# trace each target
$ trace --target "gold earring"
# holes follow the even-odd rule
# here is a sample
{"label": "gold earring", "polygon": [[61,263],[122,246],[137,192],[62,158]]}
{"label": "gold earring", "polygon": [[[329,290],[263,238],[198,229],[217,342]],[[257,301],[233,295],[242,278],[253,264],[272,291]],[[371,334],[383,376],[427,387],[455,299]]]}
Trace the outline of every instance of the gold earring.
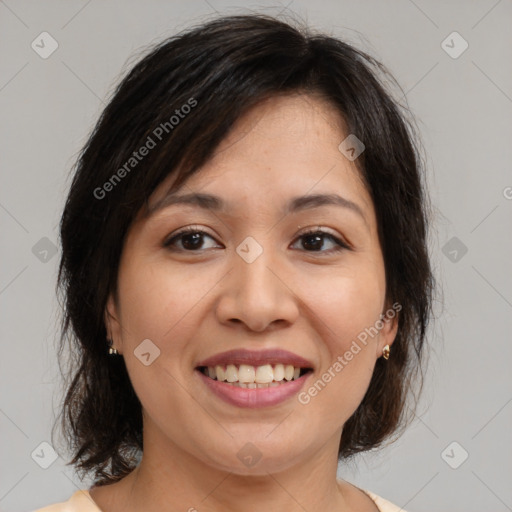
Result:
{"label": "gold earring", "polygon": [[387,360],[389,359],[390,351],[390,347],[388,343],[383,349],[383,351],[382,356]]}
{"label": "gold earring", "polygon": [[111,339],[107,339],[107,342],[109,346],[109,355],[117,355],[118,353],[117,349],[116,349],[112,347],[113,344],[113,340]]}

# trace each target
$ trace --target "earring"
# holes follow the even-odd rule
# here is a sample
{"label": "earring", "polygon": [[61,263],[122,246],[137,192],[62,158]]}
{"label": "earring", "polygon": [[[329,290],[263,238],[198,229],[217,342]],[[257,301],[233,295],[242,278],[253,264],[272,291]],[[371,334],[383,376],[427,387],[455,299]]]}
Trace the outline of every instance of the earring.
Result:
{"label": "earring", "polygon": [[113,340],[111,339],[107,339],[107,343],[109,347],[109,355],[117,355],[118,353],[117,349],[116,349],[112,347],[113,343]]}
{"label": "earring", "polygon": [[390,351],[390,347],[391,346],[387,345],[383,348],[383,351],[382,356],[387,360],[389,359]]}

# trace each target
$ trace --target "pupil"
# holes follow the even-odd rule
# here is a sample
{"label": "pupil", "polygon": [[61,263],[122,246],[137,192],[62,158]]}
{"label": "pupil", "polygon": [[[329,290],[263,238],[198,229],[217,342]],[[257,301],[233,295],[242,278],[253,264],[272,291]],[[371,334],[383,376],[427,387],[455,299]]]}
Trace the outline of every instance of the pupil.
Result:
{"label": "pupil", "polygon": [[[200,247],[202,244],[201,236],[203,236],[199,233],[195,233],[193,234],[189,234],[184,236],[182,240],[182,243],[184,247],[188,249],[192,249]],[[195,240],[190,244],[188,243],[186,241],[191,239]]]}
{"label": "pupil", "polygon": [[[322,240],[322,235],[315,234],[313,235],[307,235],[305,239],[305,243],[304,245],[306,249],[309,244],[309,240],[313,240],[312,245],[314,246],[313,249],[316,250],[320,249]],[[318,245],[318,242],[320,242],[320,245]]]}

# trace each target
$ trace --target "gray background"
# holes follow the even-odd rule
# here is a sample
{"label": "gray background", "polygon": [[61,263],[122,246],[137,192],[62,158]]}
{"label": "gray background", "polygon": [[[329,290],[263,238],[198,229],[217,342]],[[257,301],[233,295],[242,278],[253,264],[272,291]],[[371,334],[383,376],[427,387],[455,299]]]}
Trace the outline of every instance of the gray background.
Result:
{"label": "gray background", "polygon": [[[512,310],[512,220],[512,122],[512,40],[510,0],[452,1],[401,0],[381,1],[322,0],[267,3],[209,1],[0,1],[0,41],[1,177],[0,202],[1,246],[0,291],[2,356],[0,380],[0,511],[25,511],[68,498],[77,488],[85,488],[90,482],[80,482],[66,462],[64,453],[45,470],[39,465],[51,463],[51,449],[39,443],[51,442],[50,431],[60,399],[61,388],[55,350],[59,310],[54,293],[59,254],[50,251],[58,242],[57,227],[68,184],[68,172],[113,87],[144,47],[213,14],[246,12],[250,9],[276,14],[286,7],[316,27],[347,39],[381,59],[396,76],[418,121],[428,158],[428,179],[436,213],[431,249],[436,272],[445,292],[437,301],[438,319],[429,337],[431,355],[424,395],[414,423],[397,443],[340,468],[340,476],[381,495],[412,512],[431,511],[512,511],[512,456],[510,426],[512,415],[512,382],[510,377]],[[60,46],[45,60],[30,47],[43,30],[49,32]],[[470,46],[455,59],[444,50],[459,53],[464,42],[453,36],[443,41],[456,30]]]}

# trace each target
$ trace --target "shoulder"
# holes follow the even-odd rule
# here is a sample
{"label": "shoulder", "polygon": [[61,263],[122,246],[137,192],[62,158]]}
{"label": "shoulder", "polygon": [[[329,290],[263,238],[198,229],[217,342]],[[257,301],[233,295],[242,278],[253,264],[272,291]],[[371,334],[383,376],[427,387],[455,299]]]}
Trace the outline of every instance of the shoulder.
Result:
{"label": "shoulder", "polygon": [[77,490],[67,501],[49,505],[32,512],[101,512],[101,511],[90,496],[87,489]]}
{"label": "shoulder", "polygon": [[380,512],[406,512],[404,509],[373,493],[367,490],[361,489],[364,492],[372,499],[378,508]]}

